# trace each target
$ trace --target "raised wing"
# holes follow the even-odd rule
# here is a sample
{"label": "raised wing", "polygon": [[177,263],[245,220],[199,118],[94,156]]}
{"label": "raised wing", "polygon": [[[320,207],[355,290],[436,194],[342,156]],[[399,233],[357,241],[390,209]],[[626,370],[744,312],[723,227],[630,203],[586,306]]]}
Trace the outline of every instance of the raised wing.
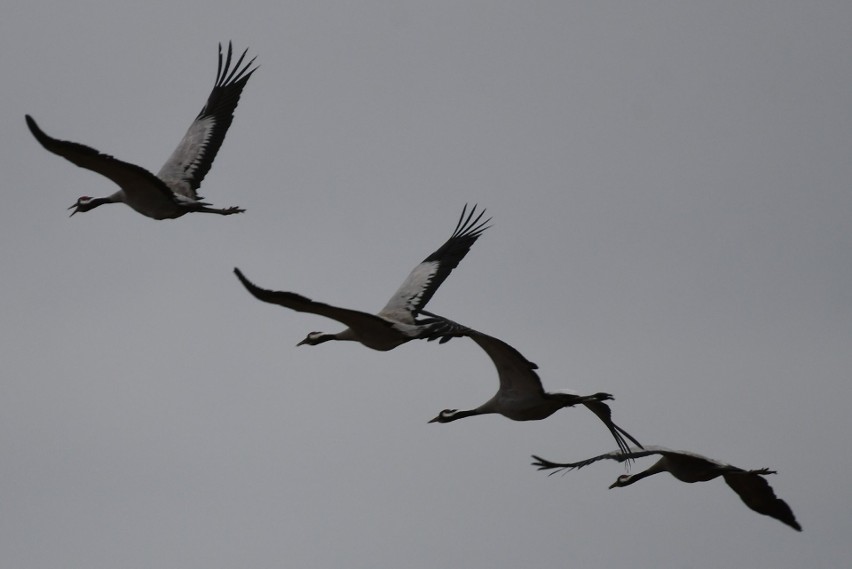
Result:
{"label": "raised wing", "polygon": [[479,222],[486,211],[483,209],[476,217],[476,204],[472,207],[466,218],[467,208],[465,204],[454,233],[441,247],[431,254],[413,269],[406,279],[379,313],[397,319],[417,316],[426,305],[443,282],[458,265],[485,229],[492,218]]}
{"label": "raised wing", "polygon": [[242,91],[250,77],[257,68],[249,69],[256,58],[241,66],[248,50],[245,50],[231,69],[232,46],[229,41],[227,55],[223,63],[222,45],[219,45],[219,56],[216,82],[204,107],[190,126],[183,138],[157,175],[175,192],[195,200],[200,199],[196,192],[209,170],[223,142],[225,135],[233,120],[233,115]]}
{"label": "raised wing", "polygon": [[420,313],[430,318],[424,322],[435,323],[442,322],[452,336],[468,336],[482,348],[490,358],[497,369],[501,391],[507,394],[511,392],[515,397],[523,397],[527,392],[533,397],[539,398],[544,396],[544,391],[539,377],[535,371],[539,366],[524,357],[520,352],[506,342],[422,309]]}
{"label": "raised wing", "polygon": [[523,397],[526,392],[535,397],[544,397],[544,392],[540,378],[534,370],[538,369],[537,365],[527,359],[516,349],[502,340],[477,331],[471,331],[468,336],[482,348],[491,359],[497,369],[500,385],[500,391],[506,394],[511,394],[515,397]]}
{"label": "raised wing", "polygon": [[168,200],[175,201],[174,194],[159,178],[144,168],[134,164],[122,161],[83,144],[55,139],[44,133],[30,115],[26,115],[25,119],[29,129],[36,139],[45,149],[66,159],[79,167],[93,171],[106,177],[124,189],[125,193],[142,192],[155,192],[159,193]]}
{"label": "raised wing", "polygon": [[321,315],[339,321],[348,327],[366,333],[373,329],[384,331],[394,323],[371,314],[359,311],[337,307],[312,300],[296,293],[280,291],[272,291],[258,287],[246,278],[239,269],[235,268],[234,273],[251,294],[261,301],[282,306],[297,311]]}
{"label": "raised wing", "polygon": [[770,485],[760,474],[744,471],[742,472],[732,472],[723,475],[726,482],[740,497],[749,508],[757,512],[774,518],[799,531],[803,530],[786,502],[776,496]]}
{"label": "raised wing", "polygon": [[582,468],[588,465],[601,460],[614,460],[618,462],[623,462],[634,459],[656,454],[669,454],[674,452],[667,448],[656,446],[650,446],[640,449],[627,449],[627,453],[620,450],[610,452],[577,462],[569,463],[558,463],[547,460],[535,455],[531,456],[535,461],[531,464],[541,470],[553,470],[552,474],[562,470],[570,470]]}

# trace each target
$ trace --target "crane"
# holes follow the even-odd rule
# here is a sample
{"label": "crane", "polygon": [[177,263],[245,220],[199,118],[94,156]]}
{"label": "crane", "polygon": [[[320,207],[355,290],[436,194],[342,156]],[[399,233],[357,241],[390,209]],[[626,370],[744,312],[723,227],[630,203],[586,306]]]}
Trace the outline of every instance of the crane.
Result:
{"label": "crane", "polygon": [[442,283],[465,256],[492,219],[481,220],[485,210],[476,215],[476,204],[468,213],[465,205],[453,234],[445,243],[415,267],[384,307],[376,314],[321,303],[292,292],[266,290],[253,284],[238,268],[234,269],[236,276],[253,296],[262,301],[282,306],[296,311],[316,314],[336,320],[348,327],[339,333],[310,332],[298,345],[316,345],[330,341],[355,341],[375,350],[387,351],[416,338],[439,339],[441,344],[453,336],[458,325],[440,318],[416,319]]}
{"label": "crane", "polygon": [[757,512],[774,518],[798,531],[803,530],[786,502],[776,496],[773,490],[764,477],[777,472],[766,468],[751,470],[745,470],[735,466],[691,452],[673,450],[658,446],[649,446],[642,449],[632,449],[627,453],[615,451],[572,463],[556,463],[534,455],[532,464],[540,470],[552,470],[551,474],[564,470],[578,469],[601,460],[623,461],[653,455],[661,455],[660,459],[646,470],[633,474],[624,474],[619,476],[610,488],[627,486],[660,472],[668,472],[682,482],[691,483],[708,481],[721,476],[749,508]]}
{"label": "crane", "polygon": [[124,203],[143,215],[155,219],[173,219],[190,212],[198,212],[228,215],[244,212],[240,207],[214,208],[196,193],[222,144],[244,87],[256,68],[250,68],[255,58],[242,65],[248,50],[243,52],[231,69],[232,46],[229,41],[227,55],[224,60],[220,43],[218,66],[216,81],[205,105],[190,126],[174,151],[156,175],[140,166],[120,160],[79,143],[55,139],[44,133],[30,114],[25,117],[29,129],[36,139],[45,149],[66,159],[79,167],[99,173],[117,184],[121,188],[110,196],[95,198],[87,196],[80,197],[69,209],[73,209],[71,216],[79,212],[86,212],[108,203]]}

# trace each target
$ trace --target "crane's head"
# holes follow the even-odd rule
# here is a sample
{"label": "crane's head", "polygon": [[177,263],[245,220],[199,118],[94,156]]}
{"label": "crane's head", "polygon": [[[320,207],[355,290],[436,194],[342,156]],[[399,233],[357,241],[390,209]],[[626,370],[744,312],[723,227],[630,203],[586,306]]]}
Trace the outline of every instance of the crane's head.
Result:
{"label": "crane's head", "polygon": [[608,487],[611,489],[617,487],[621,487],[629,485],[633,482],[633,476],[628,474],[624,474],[619,476],[613,484]]}
{"label": "crane's head", "polygon": [[427,422],[432,423],[446,423],[467,417],[481,414],[482,412],[476,409],[467,410],[445,409],[439,413],[439,415]]}
{"label": "crane's head", "polygon": [[427,422],[432,423],[438,422],[441,423],[445,423],[453,421],[461,417],[457,417],[458,409],[445,409],[440,412],[437,416],[429,421]]}
{"label": "crane's head", "polygon": [[309,345],[317,345],[334,339],[334,335],[316,331],[309,333],[305,338],[296,345],[299,346],[306,344]]}
{"label": "crane's head", "polygon": [[73,209],[73,210],[69,217],[79,212],[87,212],[104,203],[102,200],[98,200],[88,196],[83,196],[76,200],[78,201],[67,209]]}

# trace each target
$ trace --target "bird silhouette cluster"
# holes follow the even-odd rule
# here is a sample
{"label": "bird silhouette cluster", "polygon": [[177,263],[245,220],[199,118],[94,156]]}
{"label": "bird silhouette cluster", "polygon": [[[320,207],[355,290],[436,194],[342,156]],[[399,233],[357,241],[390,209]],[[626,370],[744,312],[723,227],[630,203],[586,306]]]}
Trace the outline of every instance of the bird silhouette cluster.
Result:
{"label": "bird silhouette cluster", "polygon": [[[534,466],[552,473],[581,468],[604,459],[623,462],[658,454],[660,459],[641,473],[620,475],[610,488],[627,486],[656,473],[667,471],[678,480],[692,484],[722,477],[750,509],[802,531],[789,506],[776,496],[764,477],[776,472],[768,469],[746,470],[693,453],[644,445],[612,421],[611,394],[602,392],[582,395],[567,391],[546,392],[537,373],[537,367],[513,347],[500,339],[424,310],[437,289],[462,260],[491,222],[477,206],[464,207],[450,239],[416,265],[378,314],[329,305],[292,292],[267,290],[254,284],[236,267],[234,273],[250,294],[261,301],[339,321],[346,329],[336,333],[311,332],[297,345],[316,345],[331,341],[355,341],[375,350],[386,351],[418,338],[443,343],[455,337],[468,337],[490,357],[498,373],[499,387],[495,395],[481,405],[469,410],[445,409],[429,422],[447,423],[475,415],[498,414],[516,421],[543,420],[564,407],[583,406],[597,416],[613,437],[619,450],[575,462],[558,463],[534,456]],[[244,63],[248,49],[234,61],[231,43],[225,55],[220,44],[216,80],[206,103],[157,175],[141,167],[118,159],[79,143],[56,139],[45,134],[29,114],[25,121],[36,140],[47,150],[110,179],[121,188],[110,196],[97,198],[82,196],[70,207],[72,216],[111,203],[123,203],[152,219],[172,219],[194,212],[230,215],[245,212],[241,207],[215,208],[197,193],[223,142],[243,90],[256,68],[254,58]]]}

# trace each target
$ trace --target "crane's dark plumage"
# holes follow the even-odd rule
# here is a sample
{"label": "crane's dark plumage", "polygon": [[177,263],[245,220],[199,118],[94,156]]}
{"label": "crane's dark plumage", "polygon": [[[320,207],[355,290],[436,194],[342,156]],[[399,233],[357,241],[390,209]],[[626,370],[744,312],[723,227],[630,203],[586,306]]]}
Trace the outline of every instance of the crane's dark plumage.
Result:
{"label": "crane's dark plumage", "polygon": [[681,481],[689,483],[708,481],[721,476],[749,508],[759,513],[772,517],[801,532],[801,528],[788,504],[776,496],[772,488],[763,477],[777,472],[767,469],[745,470],[729,464],[686,451],[678,451],[656,446],[650,446],[643,449],[632,449],[626,454],[622,451],[615,451],[572,463],[556,463],[534,455],[532,464],[540,470],[552,470],[551,474],[565,470],[578,469],[601,460],[614,460],[619,462],[651,455],[661,455],[661,459],[644,471],[631,475],[621,475],[609,488],[626,486],[659,472],[668,472]]}
{"label": "crane's dark plumage", "polygon": [[348,327],[337,334],[311,332],[299,344],[317,345],[331,340],[356,341],[375,350],[387,351],[413,339],[439,340],[442,344],[464,327],[438,317],[417,318],[438,288],[465,256],[484,230],[488,228],[489,218],[481,222],[484,210],[476,214],[476,205],[468,212],[465,205],[453,234],[444,244],[415,267],[382,310],[375,314],[338,307],[315,301],[295,293],[262,289],[247,279],[239,269],[233,269],[236,275],[250,293],[261,301],[279,305],[293,310],[321,315],[338,321]]}
{"label": "crane's dark plumage", "polygon": [[243,65],[246,49],[231,69],[232,47],[229,42],[227,55],[223,59],[222,46],[219,46],[219,58],[216,82],[205,105],[167,161],[156,175],[137,165],[117,159],[85,145],[53,138],[44,133],[31,116],[26,115],[26,123],[37,141],[47,150],[63,157],[78,166],[101,174],[120,186],[121,190],[107,197],[97,198],[83,196],[69,209],[74,208],[73,214],[88,211],[106,203],[125,203],[143,215],[157,219],[176,218],[190,212],[201,212],[228,215],[243,212],[242,208],[234,207],[221,209],[212,207],[197,195],[197,191],[221,146],[243,89],[256,68],[250,68],[255,58]]}

